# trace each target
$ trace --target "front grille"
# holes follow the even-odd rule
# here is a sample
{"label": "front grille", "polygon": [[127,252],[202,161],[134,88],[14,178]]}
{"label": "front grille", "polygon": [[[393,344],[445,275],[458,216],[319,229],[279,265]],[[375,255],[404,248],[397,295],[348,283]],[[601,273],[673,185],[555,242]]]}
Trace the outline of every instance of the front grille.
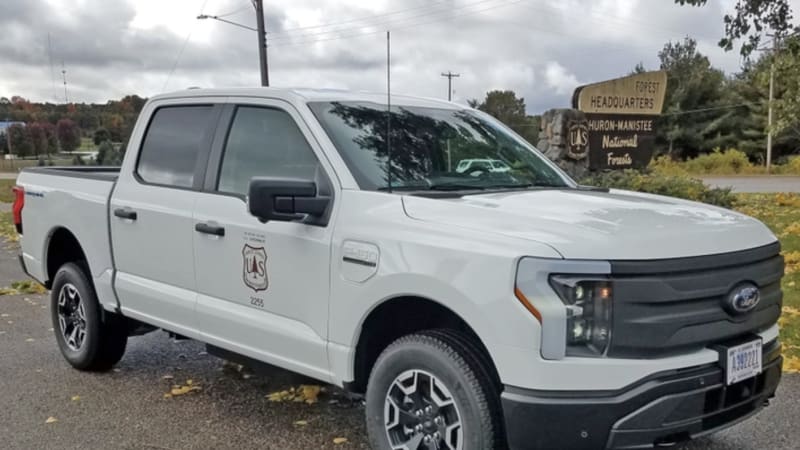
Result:
{"label": "front grille", "polygon": [[[743,335],[760,331],[775,323],[781,312],[782,294],[779,283],[783,273],[783,261],[777,244],[742,252],[685,259],[683,263],[679,260],[612,262],[612,278],[614,293],[613,328],[608,356],[626,358],[655,358],[702,348]],[[743,282],[753,283],[759,287],[761,300],[754,310],[742,315],[731,314],[722,306],[732,289]]]}

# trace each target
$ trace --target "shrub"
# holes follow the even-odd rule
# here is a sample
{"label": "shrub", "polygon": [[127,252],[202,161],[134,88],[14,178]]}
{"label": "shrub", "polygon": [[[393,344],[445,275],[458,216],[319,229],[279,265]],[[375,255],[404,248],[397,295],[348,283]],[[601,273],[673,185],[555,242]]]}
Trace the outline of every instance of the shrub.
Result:
{"label": "shrub", "polygon": [[702,202],[722,207],[731,208],[735,203],[735,197],[730,188],[709,188],[700,180],[684,175],[666,175],[655,172],[641,172],[633,170],[618,171],[597,173],[581,180],[582,184],[643,192],[680,198]]}
{"label": "shrub", "polygon": [[730,149],[723,151],[716,149],[711,153],[701,155],[696,158],[686,161],[685,166],[688,173],[695,174],[716,174],[720,175],[741,174],[748,174],[759,173],[763,171],[760,167],[753,166],[745,153],[735,149]]}

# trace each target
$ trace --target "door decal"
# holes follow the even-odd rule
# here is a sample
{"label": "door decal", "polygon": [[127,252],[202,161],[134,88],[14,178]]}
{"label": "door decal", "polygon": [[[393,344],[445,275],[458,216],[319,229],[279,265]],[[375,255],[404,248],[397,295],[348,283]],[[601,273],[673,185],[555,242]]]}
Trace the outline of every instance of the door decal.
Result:
{"label": "door decal", "polygon": [[243,279],[245,284],[256,292],[266,290],[268,286],[268,279],[266,271],[266,266],[267,254],[264,247],[255,247],[245,244],[242,251],[243,259]]}

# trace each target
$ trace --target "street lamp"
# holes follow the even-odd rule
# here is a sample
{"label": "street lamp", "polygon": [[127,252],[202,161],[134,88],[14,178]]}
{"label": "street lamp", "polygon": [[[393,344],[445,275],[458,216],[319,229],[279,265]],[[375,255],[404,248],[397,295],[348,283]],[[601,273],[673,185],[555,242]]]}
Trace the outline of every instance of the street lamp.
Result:
{"label": "street lamp", "polygon": [[258,36],[258,46],[261,77],[261,86],[269,86],[269,81],[266,38],[266,34],[264,21],[263,0],[254,0],[254,5],[256,10],[257,28],[252,27],[234,22],[214,15],[201,14],[196,17],[200,20],[205,19],[211,19],[249,30],[257,32]]}

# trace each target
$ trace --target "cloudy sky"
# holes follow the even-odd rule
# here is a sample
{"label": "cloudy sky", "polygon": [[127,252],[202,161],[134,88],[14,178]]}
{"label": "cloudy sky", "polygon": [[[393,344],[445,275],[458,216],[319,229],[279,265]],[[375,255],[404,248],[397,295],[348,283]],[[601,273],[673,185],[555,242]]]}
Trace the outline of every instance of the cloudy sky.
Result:
{"label": "cloudy sky", "polygon": [[[657,68],[657,53],[664,43],[691,35],[715,65],[729,72],[737,71],[741,62],[736,51],[725,53],[715,45],[723,31],[722,15],[733,8],[735,0],[710,0],[704,8],[679,7],[669,0],[265,0],[271,85],[346,88],[385,91],[385,30],[392,29],[392,91],[438,97],[447,96],[447,80],[439,75],[448,69],[461,74],[454,82],[454,100],[461,101],[482,96],[489,89],[513,89],[524,97],[531,114],[550,108],[567,106],[574,86],[627,74],[640,61],[648,68]],[[65,101],[61,69],[66,68],[69,101],[101,102],[133,93],[143,96],[190,87],[250,86],[259,84],[256,33],[212,20],[196,20],[198,14],[224,15],[225,19],[255,27],[255,15],[249,0],[2,0],[0,11],[0,96],[20,95],[35,101]],[[792,0],[793,10],[800,16],[800,0]]]}

